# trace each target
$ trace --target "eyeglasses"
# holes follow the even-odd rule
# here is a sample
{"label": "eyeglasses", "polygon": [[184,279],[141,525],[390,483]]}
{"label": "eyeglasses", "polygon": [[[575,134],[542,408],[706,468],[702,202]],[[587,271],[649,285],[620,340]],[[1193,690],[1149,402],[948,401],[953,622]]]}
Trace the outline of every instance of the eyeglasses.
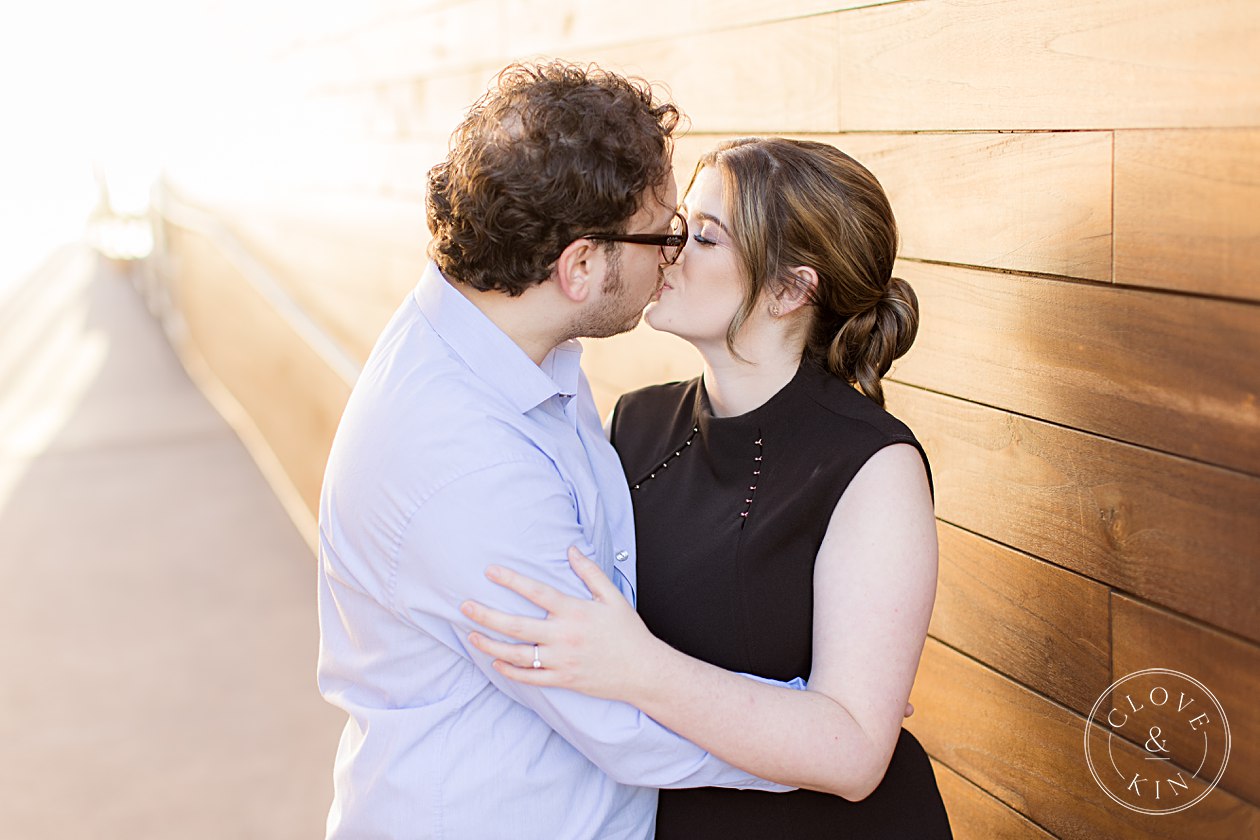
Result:
{"label": "eyeglasses", "polygon": [[685,218],[679,213],[675,212],[671,221],[671,234],[615,234],[593,233],[584,234],[574,238],[659,246],[663,265],[671,265],[676,262],[688,239],[688,228]]}

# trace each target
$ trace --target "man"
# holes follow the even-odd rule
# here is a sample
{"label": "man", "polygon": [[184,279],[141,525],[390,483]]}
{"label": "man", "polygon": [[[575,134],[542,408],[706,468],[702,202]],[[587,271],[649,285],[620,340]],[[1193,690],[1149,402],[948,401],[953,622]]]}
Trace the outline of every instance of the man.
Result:
{"label": "man", "polygon": [[587,594],[565,559],[571,544],[599,563],[633,604],[635,549],[629,494],[618,459],[603,437],[574,337],[611,335],[631,329],[686,241],[669,160],[677,109],[655,101],[649,88],[600,71],[553,65],[508,68],[457,129],[447,159],[429,173],[428,218],[432,264],[380,337],[348,404],[329,460],[320,509],[320,688],[325,697],[350,715],[335,759],[335,798],[327,826],[332,838],[574,838],[650,838],[658,787],[714,786],[786,790],[728,766],[626,705],[507,681],[467,639],[474,626],[458,609],[466,598],[516,612],[539,613],[532,605],[483,577],[490,563],[513,567],[569,593]]}

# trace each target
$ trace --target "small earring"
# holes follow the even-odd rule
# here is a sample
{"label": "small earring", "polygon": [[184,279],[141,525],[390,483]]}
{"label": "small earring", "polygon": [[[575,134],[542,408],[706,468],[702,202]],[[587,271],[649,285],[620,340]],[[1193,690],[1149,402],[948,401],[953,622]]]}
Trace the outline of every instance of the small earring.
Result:
{"label": "small earring", "polygon": [[780,309],[777,304],[773,304],[769,307],[769,311],[772,316],[777,317],[780,315]]}

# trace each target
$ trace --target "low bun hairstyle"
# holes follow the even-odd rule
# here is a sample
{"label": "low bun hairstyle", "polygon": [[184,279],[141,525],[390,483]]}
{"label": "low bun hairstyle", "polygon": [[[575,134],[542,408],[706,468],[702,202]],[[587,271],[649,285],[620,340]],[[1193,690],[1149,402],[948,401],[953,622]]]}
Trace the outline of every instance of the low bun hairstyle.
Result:
{"label": "low bun hairstyle", "polygon": [[832,336],[828,330],[819,330],[817,321],[810,337],[817,343],[806,346],[813,357],[822,357],[821,342],[830,338],[825,350],[825,364],[830,371],[856,385],[880,406],[885,405],[881,381],[890,369],[892,362],[909,351],[917,333],[918,321],[918,298],[908,283],[900,278],[891,276],[883,295],[870,308],[846,318]]}
{"label": "low bun hairstyle", "polygon": [[730,213],[730,222],[747,283],[745,298],[728,329],[727,343],[733,353],[736,333],[767,294],[777,294],[797,282],[792,270],[799,266],[812,267],[818,276],[817,286],[808,294],[812,315],[804,341],[803,355],[852,384],[880,406],[885,405],[881,379],[913,343],[918,327],[918,300],[908,283],[891,275],[899,242],[891,206],[876,178],[859,163],[830,144],[779,138],[746,138],[723,143],[702,158],[696,170],[712,165],[721,172]]}

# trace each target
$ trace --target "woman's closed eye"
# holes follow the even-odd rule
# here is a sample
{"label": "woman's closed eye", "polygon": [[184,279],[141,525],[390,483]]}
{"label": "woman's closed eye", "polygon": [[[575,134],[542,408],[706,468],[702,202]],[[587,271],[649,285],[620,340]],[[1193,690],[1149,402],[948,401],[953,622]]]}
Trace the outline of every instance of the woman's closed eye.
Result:
{"label": "woman's closed eye", "polygon": [[704,246],[711,246],[717,244],[714,240],[708,239],[703,236],[699,233],[692,234],[692,239],[698,244]]}

